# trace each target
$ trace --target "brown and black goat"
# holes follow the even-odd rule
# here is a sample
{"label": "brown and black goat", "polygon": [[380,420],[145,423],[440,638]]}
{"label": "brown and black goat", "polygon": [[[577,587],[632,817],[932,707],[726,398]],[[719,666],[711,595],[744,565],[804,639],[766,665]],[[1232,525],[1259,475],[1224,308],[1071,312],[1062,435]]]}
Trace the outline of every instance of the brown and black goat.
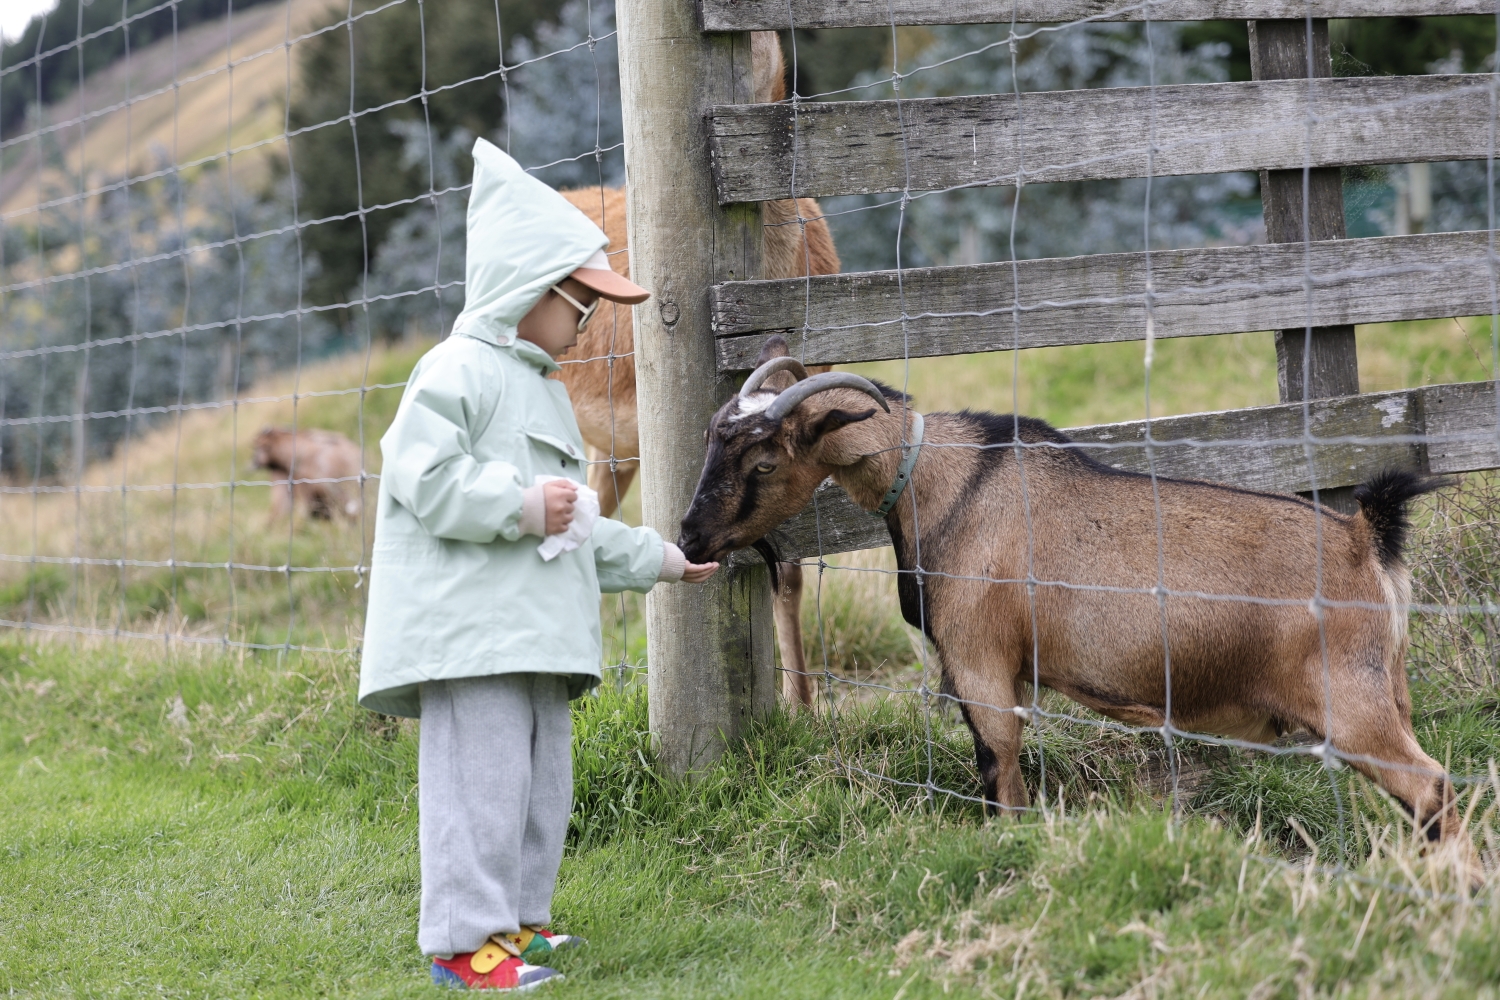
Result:
{"label": "brown and black goat", "polygon": [[[1386,472],[1357,490],[1361,512],[1346,517],[1294,497],[1123,472],[1089,459],[1049,424],[1023,417],[964,412],[926,414],[908,484],[886,518],[900,567],[898,589],[903,617],[928,635],[939,652],[945,693],[956,700],[973,735],[984,797],[992,808],[1016,809],[1029,802],[1018,763],[1028,685],[1036,682],[1123,723],[1267,742],[1288,731],[1309,730],[1406,805],[1431,840],[1458,832],[1451,784],[1414,737],[1404,664],[1410,580],[1401,558],[1407,501],[1443,483],[1408,473]],[[847,372],[804,377],[779,338],[770,339],[745,389],[716,413],[707,432],[708,456],[678,543],[692,562],[715,560],[756,542],[808,503],[819,484],[830,475],[865,510],[877,509],[891,487],[919,424],[908,397]]]}

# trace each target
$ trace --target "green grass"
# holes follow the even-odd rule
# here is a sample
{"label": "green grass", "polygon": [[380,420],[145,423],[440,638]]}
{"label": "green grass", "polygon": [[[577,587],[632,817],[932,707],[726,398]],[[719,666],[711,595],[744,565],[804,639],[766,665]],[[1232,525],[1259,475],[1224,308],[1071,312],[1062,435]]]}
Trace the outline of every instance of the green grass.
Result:
{"label": "green grass", "polygon": [[[865,997],[1157,995],[1162,997],[1491,996],[1500,980],[1500,888],[1494,879],[1468,903],[1423,898],[1318,875],[1272,831],[1273,794],[1284,785],[1290,812],[1327,799],[1322,772],[1302,758],[1234,769],[1240,799],[1262,798],[1262,837],[1245,828],[1244,806],[1225,805],[1173,821],[1150,794],[1156,742],[1058,726],[1031,733],[1026,765],[1033,788],[1047,758],[1054,803],[1049,815],[986,822],[970,803],[840,771],[836,760],[900,781],[925,782],[929,764],[919,709],[898,698],[847,713],[835,736],[819,718],[774,716],[694,786],[665,781],[653,769],[639,688],[584,699],[575,706],[575,811],[555,908],[557,924],[591,939],[587,950],[557,959],[569,979],[548,991],[559,997]],[[354,708],[352,663],[340,657],[170,655],[145,646],[37,646],[0,647],[0,994],[33,997],[169,997],[436,996],[414,943],[417,896],[415,727]],[[1460,889],[1438,859],[1417,856],[1398,818],[1367,793],[1348,808],[1377,835],[1360,873],[1410,889]],[[1492,713],[1427,706],[1421,736],[1433,752],[1451,744],[1454,764],[1482,770],[1500,729]],[[976,791],[966,732],[941,714],[935,716],[934,782],[967,793]],[[1490,799],[1480,801],[1474,825],[1481,849],[1498,849]]]}

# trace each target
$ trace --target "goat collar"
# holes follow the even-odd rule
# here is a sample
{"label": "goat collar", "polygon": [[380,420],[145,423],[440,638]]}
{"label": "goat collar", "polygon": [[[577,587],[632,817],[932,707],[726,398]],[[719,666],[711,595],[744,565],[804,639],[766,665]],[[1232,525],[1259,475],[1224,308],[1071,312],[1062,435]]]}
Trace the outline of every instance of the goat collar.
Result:
{"label": "goat collar", "polygon": [[877,509],[869,513],[874,517],[885,518],[894,507],[909,482],[923,443],[923,416],[918,412],[912,411],[911,441],[901,447],[904,454],[898,469],[896,476]]}

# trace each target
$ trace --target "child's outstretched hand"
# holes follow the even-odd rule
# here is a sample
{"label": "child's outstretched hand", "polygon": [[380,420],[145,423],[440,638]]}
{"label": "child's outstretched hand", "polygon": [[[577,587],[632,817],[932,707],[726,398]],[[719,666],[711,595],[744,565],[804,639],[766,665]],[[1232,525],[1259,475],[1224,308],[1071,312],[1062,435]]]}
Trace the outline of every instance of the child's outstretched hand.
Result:
{"label": "child's outstretched hand", "polygon": [[559,479],[549,481],[543,484],[543,496],[545,515],[545,533],[550,536],[565,532],[573,520],[578,493],[576,485],[570,481]]}
{"label": "child's outstretched hand", "polygon": [[720,564],[716,562],[697,564],[687,561],[682,582],[698,584],[707,581],[717,570]]}

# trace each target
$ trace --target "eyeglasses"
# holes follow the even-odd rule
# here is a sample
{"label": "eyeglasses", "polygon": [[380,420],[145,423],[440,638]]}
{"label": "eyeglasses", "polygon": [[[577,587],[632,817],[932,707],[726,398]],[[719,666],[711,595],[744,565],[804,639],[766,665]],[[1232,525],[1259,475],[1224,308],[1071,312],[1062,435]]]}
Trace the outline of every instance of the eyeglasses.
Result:
{"label": "eyeglasses", "polygon": [[590,304],[586,306],[571,296],[558,285],[552,285],[551,289],[580,311],[582,315],[578,323],[577,329],[580,334],[597,310],[603,297],[597,298]]}

